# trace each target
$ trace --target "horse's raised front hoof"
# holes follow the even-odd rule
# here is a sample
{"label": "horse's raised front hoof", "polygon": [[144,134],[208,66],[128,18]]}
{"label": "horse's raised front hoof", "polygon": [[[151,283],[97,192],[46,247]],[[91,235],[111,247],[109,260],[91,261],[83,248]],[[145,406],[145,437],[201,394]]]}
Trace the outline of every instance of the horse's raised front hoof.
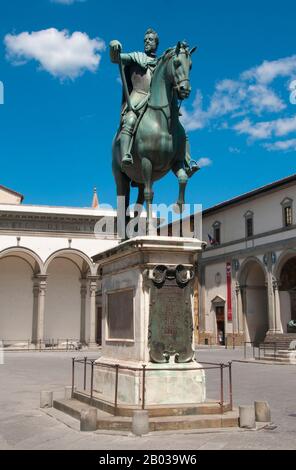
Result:
{"label": "horse's raised front hoof", "polygon": [[181,214],[183,213],[185,208],[184,205],[185,207],[185,202],[177,201],[177,202],[173,207],[173,211],[177,214]]}
{"label": "horse's raised front hoof", "polygon": [[193,162],[190,167],[186,169],[186,173],[189,178],[191,178],[196,172],[200,170],[200,168],[196,162]]}

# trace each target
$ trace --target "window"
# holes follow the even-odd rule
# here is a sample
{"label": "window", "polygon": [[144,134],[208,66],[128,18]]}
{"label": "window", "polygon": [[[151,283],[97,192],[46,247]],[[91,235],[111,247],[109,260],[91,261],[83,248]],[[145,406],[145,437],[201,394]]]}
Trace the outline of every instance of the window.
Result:
{"label": "window", "polygon": [[292,207],[290,206],[288,206],[284,208],[284,225],[287,226],[292,225]]}
{"label": "window", "polygon": [[252,211],[248,211],[244,214],[245,220],[245,234],[246,238],[249,238],[253,236],[254,234],[254,228],[253,217],[253,213]]}
{"label": "window", "polygon": [[213,225],[214,243],[218,245],[219,244],[221,243],[221,223],[217,221],[213,224]]}
{"label": "window", "polygon": [[282,204],[283,218],[283,226],[286,227],[291,226],[293,223],[293,205],[292,207],[293,202],[292,199],[288,198],[286,198],[282,201],[281,206]]}
{"label": "window", "polygon": [[246,219],[246,233],[248,238],[253,236],[253,218],[250,218]]}

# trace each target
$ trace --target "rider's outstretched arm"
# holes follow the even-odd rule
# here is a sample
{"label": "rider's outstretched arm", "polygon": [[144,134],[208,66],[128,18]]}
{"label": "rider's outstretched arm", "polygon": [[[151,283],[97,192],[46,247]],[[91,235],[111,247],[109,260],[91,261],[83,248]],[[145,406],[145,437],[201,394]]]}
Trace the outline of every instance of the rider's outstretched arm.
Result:
{"label": "rider's outstretched arm", "polygon": [[112,63],[117,63],[118,65],[121,59],[122,64],[125,65],[130,65],[133,61],[133,60],[130,54],[122,53],[121,54],[122,48],[122,46],[120,42],[116,40],[114,40],[110,42],[110,58]]}

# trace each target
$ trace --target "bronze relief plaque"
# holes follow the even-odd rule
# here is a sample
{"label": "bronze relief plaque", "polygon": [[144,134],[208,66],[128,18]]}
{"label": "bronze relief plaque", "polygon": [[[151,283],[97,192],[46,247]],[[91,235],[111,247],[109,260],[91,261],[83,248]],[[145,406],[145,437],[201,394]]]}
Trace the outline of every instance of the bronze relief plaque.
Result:
{"label": "bronze relief plaque", "polygon": [[178,287],[175,280],[167,280],[165,284],[160,288],[153,285],[151,289],[150,317],[149,326],[149,335],[148,340],[150,352],[150,358],[152,362],[163,363],[168,362],[171,356],[175,356],[175,361],[180,363],[189,362],[192,360],[194,352],[192,348],[192,340],[193,328],[192,311],[190,295],[190,285],[183,288]]}
{"label": "bronze relief plaque", "polygon": [[108,293],[108,308],[107,312],[108,332],[108,339],[115,340],[115,339],[124,340],[134,340],[134,312],[133,301],[134,293],[132,289],[121,291],[110,293]]}

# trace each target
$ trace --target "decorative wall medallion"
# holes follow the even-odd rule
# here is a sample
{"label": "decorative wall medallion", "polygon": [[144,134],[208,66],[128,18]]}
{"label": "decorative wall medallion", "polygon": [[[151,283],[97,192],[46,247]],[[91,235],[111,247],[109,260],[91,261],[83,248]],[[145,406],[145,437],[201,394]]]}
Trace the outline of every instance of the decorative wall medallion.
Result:
{"label": "decorative wall medallion", "polygon": [[218,272],[217,274],[216,272],[215,278],[215,282],[216,286],[220,286],[222,277],[220,272]]}

